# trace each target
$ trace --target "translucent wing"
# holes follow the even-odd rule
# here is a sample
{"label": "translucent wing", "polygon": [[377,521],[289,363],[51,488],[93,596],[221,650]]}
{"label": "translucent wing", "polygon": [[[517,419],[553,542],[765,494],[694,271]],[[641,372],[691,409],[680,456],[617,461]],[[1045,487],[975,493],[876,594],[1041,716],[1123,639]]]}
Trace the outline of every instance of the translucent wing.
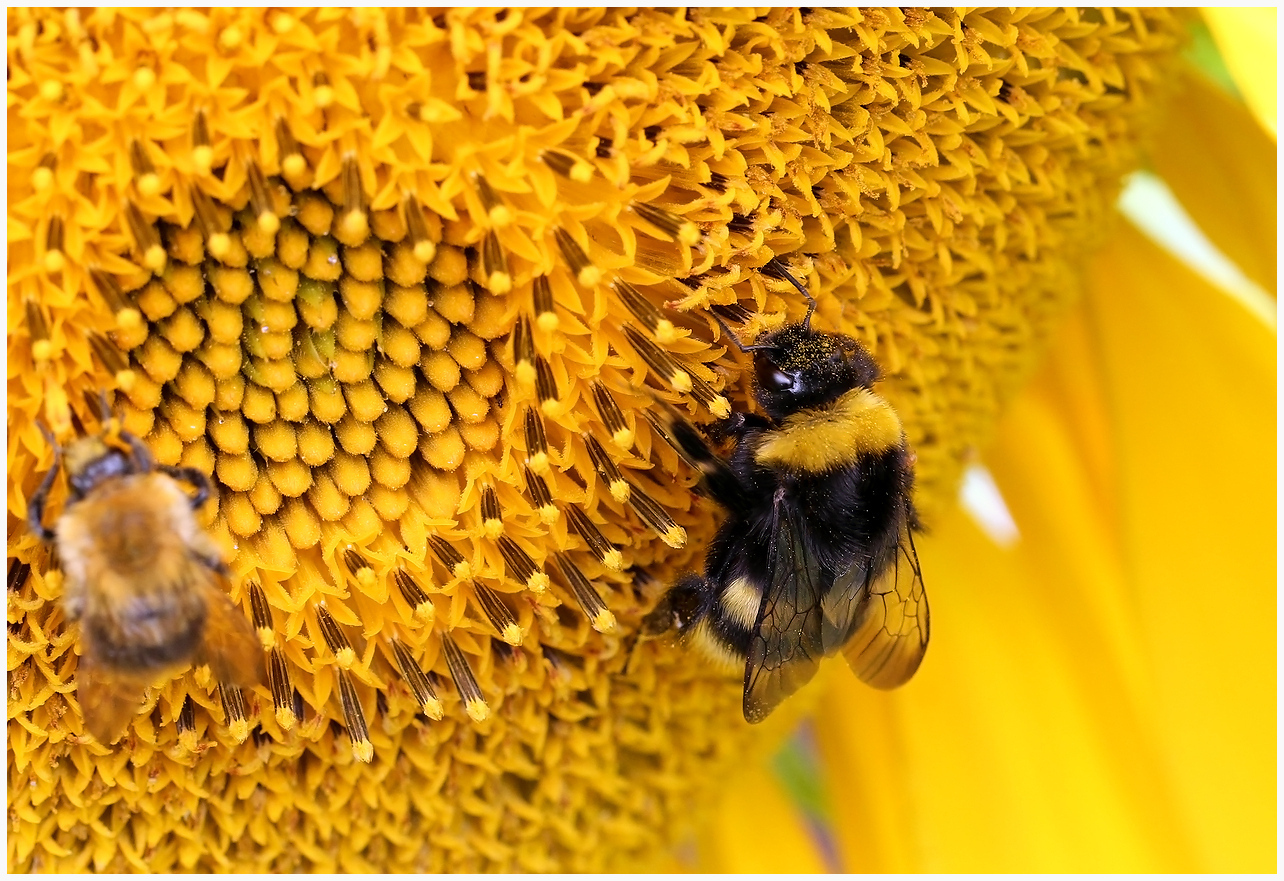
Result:
{"label": "translucent wing", "polygon": [[845,647],[858,623],[863,604],[868,594],[867,590],[868,570],[864,564],[854,564],[838,575],[822,600],[823,621],[822,630],[822,646],[825,657],[833,655]]}
{"label": "translucent wing", "polygon": [[89,655],[81,655],[76,672],[77,697],[86,729],[100,744],[109,745],[117,739],[131,720],[140,710],[147,682],[139,678],[112,675],[100,668]]}
{"label": "translucent wing", "polygon": [[774,541],[770,556],[771,579],[760,606],[746,661],[743,709],[746,720],[752,723],[762,721],[777,705],[804,685],[813,677],[823,656],[822,633],[823,621],[821,589],[818,583],[818,566],[802,540],[786,509],[778,501],[775,512]]}
{"label": "translucent wing", "polygon": [[247,688],[264,682],[264,650],[243,611],[234,604],[222,588],[228,582],[220,576],[206,579],[204,586],[206,617],[203,641],[195,659],[196,664],[208,663],[214,678],[221,683]]}
{"label": "translucent wing", "polygon": [[851,668],[861,680],[872,686],[883,689],[895,688],[909,680],[921,664],[929,638],[929,610],[911,527],[906,523],[903,530],[895,563],[877,580],[868,579],[857,595],[850,637],[843,652]]}

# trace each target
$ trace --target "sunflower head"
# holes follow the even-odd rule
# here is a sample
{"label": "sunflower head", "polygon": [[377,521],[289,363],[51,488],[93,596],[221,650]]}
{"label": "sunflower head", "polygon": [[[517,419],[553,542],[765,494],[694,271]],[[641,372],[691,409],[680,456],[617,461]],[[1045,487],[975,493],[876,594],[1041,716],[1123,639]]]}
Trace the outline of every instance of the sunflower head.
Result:
{"label": "sunflower head", "polygon": [[[717,514],[690,492],[696,478],[653,417],[658,401],[708,422],[749,406],[744,357],[729,350],[720,321],[751,338],[804,315],[806,299],[761,267],[784,260],[819,301],[813,324],[852,335],[875,357],[918,457],[919,506],[931,517],[1074,290],[1074,267],[1095,240],[1177,29],[1166,12],[729,10],[94,10],[17,10],[9,17],[9,473],[10,867],[28,869],[587,869],[636,863],[688,828],[754,741],[738,714],[741,686],[665,641],[636,641],[639,622],[680,571],[698,569]],[[64,438],[91,419],[99,389],[111,389],[125,429],[142,438],[158,463],[210,474],[218,496],[201,514],[234,573],[232,594],[261,640],[268,681],[252,691],[217,682],[206,666],[152,685],[124,739],[110,747],[86,736],[76,705],[77,636],[59,605],[65,583],[54,553],[19,525],[51,454],[36,419]]]}

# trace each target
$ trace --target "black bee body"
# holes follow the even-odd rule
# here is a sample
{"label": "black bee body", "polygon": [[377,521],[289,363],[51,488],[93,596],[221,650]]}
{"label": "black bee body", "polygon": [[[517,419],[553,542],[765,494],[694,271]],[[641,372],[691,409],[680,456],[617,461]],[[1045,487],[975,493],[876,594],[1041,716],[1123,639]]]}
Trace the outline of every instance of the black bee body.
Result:
{"label": "black bee body", "polygon": [[877,687],[892,688],[909,679],[921,662],[928,637],[928,610],[911,533],[917,524],[911,500],[913,464],[899,420],[889,404],[871,390],[879,371],[870,356],[849,336],[813,331],[807,321],[782,328],[743,350],[754,352],[755,395],[764,415],[734,413],[713,431],[736,445],[729,461],[716,456],[694,428],[680,419],[671,426],[675,442],[702,470],[704,491],[729,512],[707,552],[704,576],[689,575],[670,590],[643,626],[651,634],[671,629],[724,665],[744,670],[744,716],[750,722],[759,721],[813,676],[822,658],[843,651],[860,678]]}

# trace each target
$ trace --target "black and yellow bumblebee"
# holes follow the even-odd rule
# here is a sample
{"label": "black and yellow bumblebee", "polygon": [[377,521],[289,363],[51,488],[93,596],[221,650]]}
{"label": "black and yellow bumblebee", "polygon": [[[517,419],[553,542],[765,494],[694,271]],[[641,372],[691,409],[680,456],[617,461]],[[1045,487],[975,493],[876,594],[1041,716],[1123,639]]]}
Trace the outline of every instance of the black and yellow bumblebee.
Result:
{"label": "black and yellow bumblebee", "polygon": [[643,623],[643,633],[652,637],[671,630],[725,666],[744,674],[743,713],[748,722],[759,722],[812,678],[822,659],[842,651],[859,679],[885,690],[905,683],[919,668],[929,639],[929,612],[913,535],[919,524],[912,501],[914,463],[897,413],[872,387],[881,373],[871,356],[850,336],[811,329],[816,300],[774,260],[766,271],[792,283],[809,301],[807,316],[744,346],[719,318],[727,337],[743,352],[752,353],[755,372],[754,395],[762,414],[735,412],[712,429],[712,436],[735,444],[729,461],[718,457],[692,425],[676,417],[669,427],[676,444],[702,472],[701,490],[727,510],[727,517],[707,550],[704,575],[689,575],[671,588]]}

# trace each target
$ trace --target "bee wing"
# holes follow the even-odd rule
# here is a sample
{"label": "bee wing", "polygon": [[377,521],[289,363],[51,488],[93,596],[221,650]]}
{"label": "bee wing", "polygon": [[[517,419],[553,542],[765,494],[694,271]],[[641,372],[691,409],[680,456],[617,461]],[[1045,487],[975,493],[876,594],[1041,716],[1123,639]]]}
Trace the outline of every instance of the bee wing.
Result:
{"label": "bee wing", "polygon": [[139,679],[109,674],[94,663],[91,655],[83,655],[79,658],[76,674],[77,697],[86,729],[100,744],[109,745],[119,737],[133,717],[139,712],[146,684]]}
{"label": "bee wing", "polygon": [[914,546],[911,527],[907,523],[903,530],[895,562],[881,578],[872,582],[868,578],[857,595],[850,639],[843,651],[850,667],[863,682],[880,689],[894,689],[910,679],[917,670],[924,656],[930,633],[929,609],[916,550]]}
{"label": "bee wing", "polygon": [[264,681],[264,651],[252,627],[243,612],[231,600],[222,587],[227,583],[226,578],[214,577],[205,582],[206,621],[203,641],[196,657],[196,664],[208,663],[215,679],[219,682],[240,687],[251,687]]}
{"label": "bee wing", "polygon": [[823,620],[821,592],[817,580],[819,568],[782,506],[778,504],[776,510],[775,538],[771,552],[771,579],[759,608],[746,663],[743,708],[746,721],[761,722],[777,705],[804,685],[813,677],[824,654],[822,636]]}

